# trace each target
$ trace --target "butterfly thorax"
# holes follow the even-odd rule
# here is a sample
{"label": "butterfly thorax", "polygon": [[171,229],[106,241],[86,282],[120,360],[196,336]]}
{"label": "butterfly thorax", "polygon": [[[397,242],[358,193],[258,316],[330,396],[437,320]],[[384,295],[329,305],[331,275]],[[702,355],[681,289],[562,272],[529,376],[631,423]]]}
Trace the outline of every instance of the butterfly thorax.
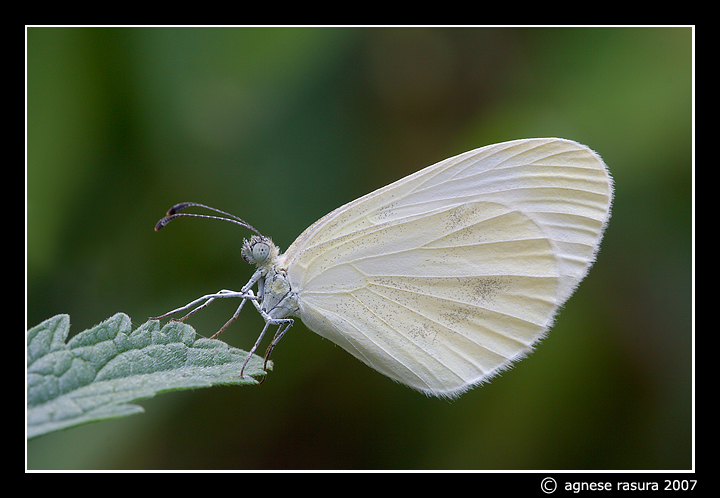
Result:
{"label": "butterfly thorax", "polygon": [[288,278],[286,268],[279,265],[280,255],[279,249],[270,238],[263,236],[252,236],[250,240],[244,240],[241,255],[246,262],[258,265],[254,277],[249,281],[250,287],[256,280],[258,285],[258,295],[261,299],[261,310],[273,318],[282,318],[297,314],[298,308],[297,295],[293,291]]}

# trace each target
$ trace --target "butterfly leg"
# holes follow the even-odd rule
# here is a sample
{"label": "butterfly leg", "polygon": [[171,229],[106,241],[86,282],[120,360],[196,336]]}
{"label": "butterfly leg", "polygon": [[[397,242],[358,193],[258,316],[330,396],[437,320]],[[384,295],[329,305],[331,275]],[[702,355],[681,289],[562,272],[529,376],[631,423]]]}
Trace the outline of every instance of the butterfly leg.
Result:
{"label": "butterfly leg", "polygon": [[241,368],[240,375],[242,377],[244,376],[243,373],[246,366],[255,351],[259,345],[267,330],[270,325],[270,321],[266,321],[265,325],[256,342],[249,352],[247,357]]}
{"label": "butterfly leg", "polygon": [[293,319],[285,319],[284,318],[285,322],[278,325],[280,325],[270,345],[269,345],[264,358],[264,368],[266,371],[267,362],[274,348],[280,340],[294,323]]}
{"label": "butterfly leg", "polygon": [[[243,298],[239,306],[234,314],[222,327],[217,333],[210,337],[210,339],[214,339],[218,337],[233,321],[237,319],[244,305],[248,299],[253,300],[253,302],[257,302],[258,297],[254,295],[252,290],[248,290],[247,293],[243,294]],[[210,303],[209,302],[202,305],[203,307]],[[193,313],[196,311],[198,310],[194,310]]]}
{"label": "butterfly leg", "polygon": [[266,322],[264,327],[256,342],[250,351],[247,358],[243,364],[240,372],[240,376],[243,377],[244,369],[250,358],[255,352],[263,338],[268,328],[272,325],[279,325],[279,328],[266,352],[264,360],[264,369],[266,369],[269,356],[275,346],[283,336],[288,329],[293,325],[294,321],[293,319],[274,319],[265,313],[261,312],[264,318],[266,318]]}
{"label": "butterfly leg", "polygon": [[151,317],[150,320],[159,320],[191,308],[201,302],[203,303],[181,318],[172,320],[179,321],[183,321],[198,311],[206,307],[216,299],[219,298],[242,298],[243,302],[241,305],[247,300],[255,300],[259,298],[253,295],[252,292],[245,293],[228,290],[221,290],[216,293],[203,296],[191,302],[184,306],[171,311],[157,317]]}
{"label": "butterfly leg", "polygon": [[261,280],[264,275],[263,271],[257,270],[245,286],[244,285],[240,292],[225,289],[221,290],[216,293],[203,296],[193,301],[182,307],[176,309],[157,317],[151,317],[150,320],[157,320],[162,319],[174,314],[191,308],[202,302],[202,304],[188,313],[180,319],[173,319],[176,321],[183,321],[198,311],[204,308],[218,298],[241,298],[243,300],[235,315],[221,330],[221,332],[234,320],[247,299],[255,301],[262,299],[262,291],[256,297],[250,289],[257,282]]}

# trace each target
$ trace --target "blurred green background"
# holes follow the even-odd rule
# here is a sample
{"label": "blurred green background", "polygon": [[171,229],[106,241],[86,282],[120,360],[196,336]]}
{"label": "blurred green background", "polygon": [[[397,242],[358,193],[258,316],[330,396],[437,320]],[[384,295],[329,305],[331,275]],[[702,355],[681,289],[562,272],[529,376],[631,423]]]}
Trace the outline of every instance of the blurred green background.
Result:
{"label": "blurred green background", "polygon": [[[585,143],[603,156],[616,182],[613,214],[596,264],[559,316],[555,327],[533,354],[500,377],[452,402],[426,397],[388,380],[297,323],[274,351],[275,369],[261,387],[222,387],[162,395],[141,402],[147,413],[51,434],[27,443],[27,466],[35,469],[688,469],[693,465],[692,244],[692,28],[27,28],[27,327],[59,313],[69,313],[75,334],[123,310],[136,324],[220,288],[239,289],[254,271],[240,258],[240,243],[251,233],[217,221],[183,220],[156,234],[152,227],[170,206],[181,201],[202,202],[243,217],[284,249],[311,223],[340,205],[442,159],[483,145],[520,138],[557,136]],[[221,338],[246,350],[257,338],[263,320],[249,309]],[[219,302],[188,320],[203,335],[212,336],[233,312],[237,303]]]}

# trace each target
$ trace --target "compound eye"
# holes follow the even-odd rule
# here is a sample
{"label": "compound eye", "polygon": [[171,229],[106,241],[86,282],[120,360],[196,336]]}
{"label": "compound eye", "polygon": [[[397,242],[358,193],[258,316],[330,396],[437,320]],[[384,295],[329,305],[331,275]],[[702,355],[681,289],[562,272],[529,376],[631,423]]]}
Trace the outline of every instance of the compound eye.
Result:
{"label": "compound eye", "polygon": [[267,259],[270,252],[270,247],[267,243],[261,242],[257,242],[259,243],[254,244],[252,248],[252,254],[253,258],[257,264],[263,263]]}
{"label": "compound eye", "polygon": [[279,250],[270,239],[262,236],[253,236],[250,240],[244,239],[241,252],[242,257],[247,263],[261,266],[269,263],[279,255]]}

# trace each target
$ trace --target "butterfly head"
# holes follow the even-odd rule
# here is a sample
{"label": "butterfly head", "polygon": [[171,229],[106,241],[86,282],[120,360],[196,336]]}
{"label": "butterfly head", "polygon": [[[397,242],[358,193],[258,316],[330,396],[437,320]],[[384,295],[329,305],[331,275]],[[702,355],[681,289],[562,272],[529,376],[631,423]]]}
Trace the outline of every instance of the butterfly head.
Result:
{"label": "butterfly head", "polygon": [[253,235],[249,240],[243,239],[243,246],[241,252],[242,257],[247,263],[256,265],[259,267],[264,266],[278,258],[279,252],[278,248],[269,237]]}

